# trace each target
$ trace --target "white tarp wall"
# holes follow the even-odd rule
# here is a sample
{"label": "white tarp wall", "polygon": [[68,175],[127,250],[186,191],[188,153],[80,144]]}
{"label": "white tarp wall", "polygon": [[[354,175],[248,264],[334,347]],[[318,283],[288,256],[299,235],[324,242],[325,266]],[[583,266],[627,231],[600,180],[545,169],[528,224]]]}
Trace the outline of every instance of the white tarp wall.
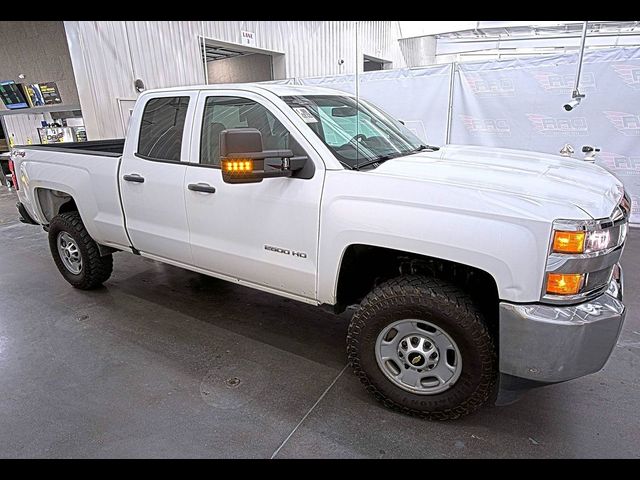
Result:
{"label": "white tarp wall", "polygon": [[[452,66],[448,64],[414,69],[381,70],[359,74],[359,95],[366,100],[370,100],[388,113],[405,122],[406,126],[420,138],[437,145],[446,143],[447,115]],[[355,75],[341,75],[335,76],[298,79],[301,84],[323,86],[355,94]]]}
{"label": "white tarp wall", "polygon": [[[632,198],[632,223],[640,223],[640,48],[619,48],[586,52],[579,90],[587,95],[579,107],[568,113],[561,107],[570,99],[576,72],[577,54],[539,57],[500,61],[477,62],[419,68],[368,72],[359,75],[359,94],[405,122],[410,128],[429,144],[446,144],[451,68],[454,68],[450,137],[450,143],[496,146],[547,152],[556,154],[565,143],[569,143],[576,149],[575,158],[582,159],[581,149],[584,144],[601,148],[597,163],[609,169],[623,181]],[[298,79],[298,83],[324,86],[355,93],[355,75],[335,76]]]}
{"label": "white tarp wall", "polygon": [[632,222],[640,224],[640,49],[607,49],[585,53],[579,90],[586,95],[579,106],[568,112],[562,107],[571,97],[575,80],[577,55],[571,55],[466,64],[459,64],[454,85],[451,143],[491,145],[555,153],[567,142],[577,150],[573,157],[582,158],[581,147],[588,144],[602,149],[597,156],[597,163],[608,168],[622,180],[632,197]]}

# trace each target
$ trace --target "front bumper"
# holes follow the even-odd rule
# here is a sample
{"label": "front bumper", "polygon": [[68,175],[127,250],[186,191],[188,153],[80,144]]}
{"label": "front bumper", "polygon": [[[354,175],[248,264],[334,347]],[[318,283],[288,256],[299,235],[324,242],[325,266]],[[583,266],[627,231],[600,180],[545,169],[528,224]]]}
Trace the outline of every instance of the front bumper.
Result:
{"label": "front bumper", "polygon": [[597,298],[577,305],[567,306],[532,304],[518,305],[504,302],[500,302],[500,358],[499,363],[501,375],[497,404],[511,403],[518,396],[517,392],[536,386],[566,381],[599,371],[606,363],[618,339],[626,312],[622,302],[623,288],[622,269],[618,267],[607,292]]}

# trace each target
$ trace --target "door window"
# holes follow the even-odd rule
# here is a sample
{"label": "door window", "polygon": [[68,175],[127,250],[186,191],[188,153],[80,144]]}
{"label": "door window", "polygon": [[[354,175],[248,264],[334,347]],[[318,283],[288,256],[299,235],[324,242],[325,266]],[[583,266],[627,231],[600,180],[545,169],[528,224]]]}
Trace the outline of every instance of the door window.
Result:
{"label": "door window", "polygon": [[260,131],[262,136],[264,150],[285,149],[290,149],[296,154],[300,154],[301,148],[289,133],[282,123],[264,106],[252,100],[238,97],[208,97],[205,103],[201,135],[200,160],[201,164],[220,166],[219,138],[221,132],[226,129],[237,128],[254,128]]}
{"label": "door window", "polygon": [[142,116],[137,154],[148,159],[179,162],[186,115],[189,103],[189,97],[165,97],[148,100]]}

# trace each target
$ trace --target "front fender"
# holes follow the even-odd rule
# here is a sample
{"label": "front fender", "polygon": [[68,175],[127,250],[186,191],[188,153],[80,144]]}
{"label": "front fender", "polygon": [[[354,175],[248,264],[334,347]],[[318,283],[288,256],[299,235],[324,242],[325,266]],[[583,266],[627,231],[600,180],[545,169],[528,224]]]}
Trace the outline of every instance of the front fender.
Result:
{"label": "front fender", "polygon": [[495,279],[500,299],[516,302],[532,302],[539,301],[551,228],[551,224],[546,221],[468,210],[457,207],[428,204],[388,197],[384,195],[364,198],[356,193],[324,196],[321,219],[318,282],[318,296],[321,303],[335,304],[341,263],[346,249],[354,243],[388,248],[456,262],[477,268],[488,273]]}

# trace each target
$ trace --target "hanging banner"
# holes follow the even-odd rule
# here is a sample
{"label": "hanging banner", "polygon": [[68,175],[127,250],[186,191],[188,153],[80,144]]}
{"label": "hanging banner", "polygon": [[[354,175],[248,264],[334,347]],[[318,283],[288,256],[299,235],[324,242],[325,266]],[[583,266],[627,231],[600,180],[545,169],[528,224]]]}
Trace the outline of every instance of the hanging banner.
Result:
{"label": "hanging banner", "polygon": [[28,103],[32,107],[60,104],[62,101],[57,86],[55,82],[44,82],[46,83],[32,84],[28,84],[24,85],[24,89]]}
{"label": "hanging banner", "polygon": [[43,100],[44,98],[45,105],[49,105],[63,103],[57,86],[55,82],[47,82],[45,83],[39,83],[38,85],[42,94]]}

